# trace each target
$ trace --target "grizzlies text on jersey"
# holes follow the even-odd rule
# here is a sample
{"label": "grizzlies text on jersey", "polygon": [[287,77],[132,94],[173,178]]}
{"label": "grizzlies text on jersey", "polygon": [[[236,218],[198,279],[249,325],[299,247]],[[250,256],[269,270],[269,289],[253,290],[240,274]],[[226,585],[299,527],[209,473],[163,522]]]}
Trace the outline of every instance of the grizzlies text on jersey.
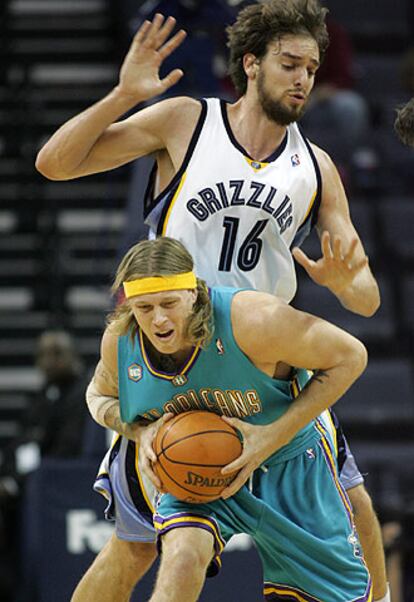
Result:
{"label": "grizzlies text on jersey", "polygon": [[146,198],[146,223],[150,226],[152,235],[164,235],[180,240],[192,253],[197,274],[211,286],[247,287],[275,294],[290,302],[296,292],[296,279],[291,247],[299,245],[308,234],[316,219],[321,197],[321,176],[313,151],[296,124],[289,125],[284,140],[272,155],[262,162],[254,161],[239,144],[232,133],[227,115],[226,103],[218,99],[202,100],[202,111],[182,166],[165,190],[154,198],[155,169],[152,175]]}

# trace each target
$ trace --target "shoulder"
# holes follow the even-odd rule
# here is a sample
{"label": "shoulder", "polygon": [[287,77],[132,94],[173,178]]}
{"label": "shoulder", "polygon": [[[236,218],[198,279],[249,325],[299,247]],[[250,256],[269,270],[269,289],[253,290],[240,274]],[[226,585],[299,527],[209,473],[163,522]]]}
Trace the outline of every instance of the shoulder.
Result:
{"label": "shoulder", "polygon": [[117,355],[119,335],[114,332],[114,328],[110,325],[105,329],[101,342],[101,359],[106,366],[113,369],[117,368]]}
{"label": "shoulder", "polygon": [[323,150],[312,143],[312,149],[318,162],[321,174],[322,182],[322,200],[319,212],[320,217],[332,209],[336,212],[340,212],[345,215],[348,211],[348,203],[345,190],[339,173],[331,157]]}
{"label": "shoulder", "polygon": [[231,309],[231,317],[234,335],[236,340],[243,349],[246,344],[250,347],[262,346],[262,336],[266,337],[270,334],[269,325],[283,320],[286,310],[289,306],[284,300],[271,294],[255,291],[239,291],[233,297]]}
{"label": "shoulder", "polygon": [[329,154],[318,146],[311,142],[310,145],[317,161],[319,167],[321,171],[322,177],[329,175],[332,171],[336,171],[335,165],[332,159]]}
{"label": "shoulder", "polygon": [[165,99],[144,108],[130,117],[128,121],[133,124],[144,121],[153,122],[155,119],[159,125],[169,128],[177,127],[177,121],[181,124],[184,120],[187,122],[193,120],[197,120],[201,113],[202,109],[202,105],[201,101],[185,96]]}

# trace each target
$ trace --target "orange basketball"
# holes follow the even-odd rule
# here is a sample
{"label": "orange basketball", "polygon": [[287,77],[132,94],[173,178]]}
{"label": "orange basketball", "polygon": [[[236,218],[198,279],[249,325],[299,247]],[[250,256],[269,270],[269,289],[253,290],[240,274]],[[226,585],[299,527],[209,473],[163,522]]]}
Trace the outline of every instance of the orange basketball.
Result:
{"label": "orange basketball", "polygon": [[206,411],[191,411],[177,415],[160,428],[154,442],[154,449],[157,456],[157,461],[154,466],[154,470],[161,480],[164,490],[181,500],[193,503],[204,503],[213,501],[219,498],[221,493],[235,477],[236,473],[223,476],[220,472],[222,468],[237,458],[242,453],[242,444],[236,430],[217,415]]}

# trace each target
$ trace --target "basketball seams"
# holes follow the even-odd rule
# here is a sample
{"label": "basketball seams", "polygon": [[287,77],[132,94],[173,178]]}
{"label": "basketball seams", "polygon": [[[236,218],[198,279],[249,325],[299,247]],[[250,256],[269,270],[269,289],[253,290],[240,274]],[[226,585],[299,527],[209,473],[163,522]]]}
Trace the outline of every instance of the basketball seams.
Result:
{"label": "basketball seams", "polygon": [[[175,415],[173,419],[172,419],[164,425],[165,432],[163,434],[160,445],[163,450],[164,444],[164,440],[170,432],[171,428],[176,426],[180,422],[184,419],[188,419],[188,417],[193,415],[199,412],[199,410],[193,410],[185,412]],[[213,416],[221,417],[222,416],[214,412],[207,412]]]}
{"label": "basketball seams", "polygon": [[[207,434],[220,433],[224,435],[228,435],[236,438],[240,443],[240,440],[236,433],[227,430],[217,429],[207,429],[209,430],[200,431],[196,433],[192,433],[175,440],[171,443],[166,446],[161,446],[160,454],[165,452],[172,447],[177,444],[188,439],[193,438]],[[163,444],[164,437],[163,438],[162,442]]]}

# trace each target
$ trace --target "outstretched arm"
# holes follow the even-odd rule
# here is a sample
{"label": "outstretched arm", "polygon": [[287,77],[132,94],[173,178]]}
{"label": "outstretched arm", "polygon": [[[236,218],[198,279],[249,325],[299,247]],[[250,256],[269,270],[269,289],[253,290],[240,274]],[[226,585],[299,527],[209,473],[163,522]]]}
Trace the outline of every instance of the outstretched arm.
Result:
{"label": "outstretched arm", "polygon": [[293,255],[298,263],[306,270],[308,274],[317,284],[327,287],[339,300],[343,306],[349,310],[367,317],[373,315],[380,305],[380,296],[378,286],[369,266],[368,260],[361,241],[351,220],[347,198],[339,175],[335,166],[327,154],[313,146],[321,170],[322,178],[322,196],[317,225],[317,230],[321,240],[322,256],[317,262],[308,258],[303,251],[297,248],[293,250]]}
{"label": "outstretched arm", "polygon": [[140,111],[128,119],[114,124],[120,117],[140,103],[163,93],[177,82],[184,73],[177,68],[161,80],[159,73],[162,63],[183,41],[186,35],[183,29],[170,38],[176,20],[170,17],[166,20],[158,13],[151,22],[145,21],[136,34],[122,66],[118,85],[103,99],[61,126],[39,152],[36,162],[37,169],[48,178],[54,180],[67,180],[111,169],[126,163],[140,156],[148,154],[166,147],[165,138],[171,125],[171,114],[175,109],[175,104],[168,100]]}

